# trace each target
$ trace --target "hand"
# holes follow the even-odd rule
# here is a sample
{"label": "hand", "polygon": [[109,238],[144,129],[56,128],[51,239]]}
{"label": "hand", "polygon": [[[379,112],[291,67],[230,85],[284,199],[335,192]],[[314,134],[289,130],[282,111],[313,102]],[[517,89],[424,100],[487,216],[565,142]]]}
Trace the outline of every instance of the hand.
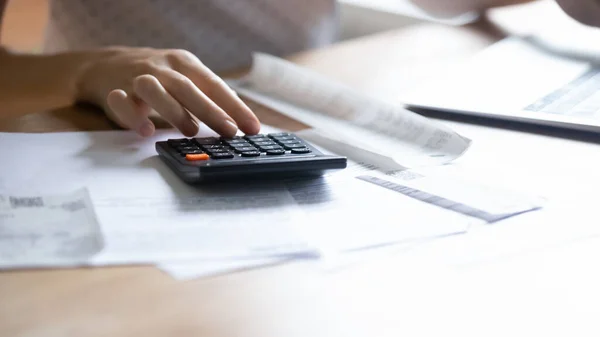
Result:
{"label": "hand", "polygon": [[132,129],[142,136],[150,136],[155,132],[155,126],[148,117],[154,111],[188,137],[196,135],[199,129],[198,121],[203,122],[217,133],[227,137],[234,136],[239,129],[247,134],[257,134],[260,130],[260,124],[256,116],[228,86],[223,80],[216,75],[191,53],[183,50],[161,50],[146,48],[126,48],[116,47],[98,51],[98,55],[83,68],[77,82],[77,95],[79,100],[96,104],[103,107],[108,117],[124,128]]}

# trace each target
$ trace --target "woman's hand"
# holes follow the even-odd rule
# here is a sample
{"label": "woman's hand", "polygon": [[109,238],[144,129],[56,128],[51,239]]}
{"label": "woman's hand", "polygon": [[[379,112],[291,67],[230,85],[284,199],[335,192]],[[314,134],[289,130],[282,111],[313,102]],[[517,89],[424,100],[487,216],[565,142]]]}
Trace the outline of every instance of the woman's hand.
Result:
{"label": "woman's hand", "polygon": [[196,135],[199,129],[198,121],[203,122],[219,134],[228,137],[234,136],[239,129],[248,134],[257,134],[260,130],[260,124],[256,116],[224,82],[191,53],[184,50],[161,50],[146,48],[129,48],[113,47],[100,52],[102,57],[96,57],[82,68],[77,83],[77,99],[99,105],[104,108],[108,117],[123,127],[131,129],[143,136],[151,136],[156,128],[148,116],[154,111],[188,137]]}

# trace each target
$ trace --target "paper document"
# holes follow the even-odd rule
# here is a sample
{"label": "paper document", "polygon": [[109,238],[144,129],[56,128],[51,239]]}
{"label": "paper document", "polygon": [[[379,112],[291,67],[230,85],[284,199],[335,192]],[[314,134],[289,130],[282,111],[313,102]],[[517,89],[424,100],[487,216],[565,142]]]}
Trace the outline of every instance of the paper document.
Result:
{"label": "paper document", "polygon": [[[568,50],[552,49],[537,43],[535,39],[528,38],[510,37],[486,49],[468,62],[413,90],[402,95],[401,100],[411,106],[433,109],[466,115],[479,116],[596,132],[600,131],[600,68],[594,59],[572,53]],[[590,40],[589,44],[594,45],[595,40]]]}
{"label": "paper document", "polygon": [[[212,275],[238,270],[282,263],[291,259],[312,259],[318,263],[320,257],[326,257],[326,261],[347,261],[346,256],[353,255],[352,260],[360,260],[360,251],[398,244],[404,244],[463,233],[483,221],[356,178],[357,175],[374,174],[374,170],[389,171],[370,163],[350,162],[347,169],[312,179],[293,179],[198,186],[185,184],[156,156],[155,141],[182,137],[177,131],[159,130],[155,136],[143,140],[130,131],[82,132],[43,134],[22,134],[0,133],[0,156],[11,159],[0,167],[3,182],[0,195],[31,197],[66,194],[83,187],[87,188],[104,240],[104,246],[98,253],[97,246],[77,264],[96,265],[133,264],[155,264],[181,278]],[[430,181],[416,172],[395,170],[387,173],[425,191],[427,181],[434,188],[430,193],[438,192],[446,185],[444,180]],[[469,204],[469,200],[448,194],[447,198]],[[21,156],[24,152],[38,154],[34,156]],[[274,131],[264,125],[263,132]],[[36,198],[29,205],[37,205]],[[460,188],[453,184],[450,190]],[[51,245],[44,248],[53,251]]]}
{"label": "paper document", "polygon": [[[92,264],[152,263],[157,261],[184,258],[262,257],[283,254],[315,254],[316,250],[307,243],[297,224],[302,223],[303,213],[285,186],[277,182],[261,184],[221,184],[217,186],[191,186],[184,183],[159,159],[154,148],[155,141],[182,137],[177,131],[159,130],[154,137],[142,139],[134,133],[124,131],[56,133],[48,134],[20,134],[0,133],[0,155],[11,160],[0,166],[0,176],[7,178],[6,191],[16,191],[24,195],[41,195],[67,192],[83,187],[88,189],[105,238],[105,249],[91,260]],[[36,156],[23,156],[22,153],[36,153]]]}
{"label": "paper document", "polygon": [[[309,233],[309,237],[319,248],[321,253],[318,259],[302,259],[301,263],[308,264],[311,269],[317,272],[331,272],[363,262],[406,251],[453,235],[466,233],[472,226],[500,220],[538,209],[544,205],[544,200],[537,197],[513,192],[499,187],[485,185],[462,178],[426,174],[411,170],[393,171],[382,173],[382,169],[370,164],[349,161],[347,170],[332,173],[323,178],[310,181],[290,181],[285,185],[307,216],[303,228]],[[183,280],[216,275],[250,268],[263,267],[289,262],[287,258],[264,258],[237,260],[192,260],[164,261],[160,263],[160,268],[178,279]],[[416,198],[409,194],[396,192],[369,181],[365,181],[365,177],[378,178],[388,183],[398,184],[427,193],[429,199]],[[452,206],[459,204],[467,209],[477,210],[476,215],[488,215],[483,218],[462,212],[460,207],[442,207],[437,203],[428,202],[435,200],[453,201]]]}
{"label": "paper document", "polygon": [[434,206],[449,210],[490,223],[501,221],[510,217],[537,209],[541,207],[535,200],[516,193],[509,193],[472,184],[458,183],[452,180],[443,182],[424,178],[413,181],[401,181],[381,175],[361,175],[357,178],[385,188]]}
{"label": "paper document", "polygon": [[310,241],[320,248],[322,254],[335,254],[347,251],[370,248],[384,245],[466,232],[475,220],[445,209],[433,206],[352,177],[337,177],[333,176],[308,181],[302,180],[288,182],[287,186],[294,199],[305,213],[307,220],[302,227]]}
{"label": "paper document", "polygon": [[93,260],[98,264],[143,261],[153,262],[168,259],[198,257],[209,258],[234,257],[241,258],[291,254],[312,255],[317,254],[316,249],[310,247],[298,225],[302,221],[303,215],[290,194],[282,187],[272,185],[260,188],[219,187],[219,191],[198,191],[194,196],[176,197],[143,196],[122,198],[97,199],[97,208],[103,222],[107,238],[107,250]]}
{"label": "paper document", "polygon": [[6,195],[0,194],[0,268],[25,267],[70,266],[82,264],[103,249],[103,237],[90,199],[86,189],[82,189],[75,192],[62,195]]}
{"label": "paper document", "polygon": [[410,167],[441,164],[454,160],[468,149],[471,141],[439,123],[404,109],[401,106],[377,100],[284,60],[268,55],[256,53],[250,73],[243,78],[228,82],[240,94],[313,127],[320,137],[310,137],[312,134],[305,134],[306,139],[322,145],[324,138],[341,145],[346,144],[350,147],[338,146],[337,152],[359,161],[365,161],[360,149],[392,160],[402,167]]}

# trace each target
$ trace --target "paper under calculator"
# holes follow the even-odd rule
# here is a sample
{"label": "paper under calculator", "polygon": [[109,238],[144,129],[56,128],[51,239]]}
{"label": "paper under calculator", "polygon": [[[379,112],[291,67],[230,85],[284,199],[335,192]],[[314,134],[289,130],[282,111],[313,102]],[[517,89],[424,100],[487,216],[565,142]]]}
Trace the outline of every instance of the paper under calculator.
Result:
{"label": "paper under calculator", "polygon": [[324,154],[310,144],[294,134],[290,133],[272,133],[247,136],[239,136],[231,138],[220,138],[216,137],[171,139],[156,143],[156,149],[163,161],[183,180],[188,183],[202,183],[214,181],[225,181],[240,178],[244,179],[255,178],[276,178],[306,176],[318,176],[329,170],[337,170],[346,168],[347,162],[345,157]]}

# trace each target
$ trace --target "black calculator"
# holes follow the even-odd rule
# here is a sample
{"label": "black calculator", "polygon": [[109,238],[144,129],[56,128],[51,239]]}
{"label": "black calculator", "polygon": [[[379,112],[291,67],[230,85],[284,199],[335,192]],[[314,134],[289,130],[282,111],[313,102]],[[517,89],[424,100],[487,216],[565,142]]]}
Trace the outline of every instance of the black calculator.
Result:
{"label": "black calculator", "polygon": [[184,181],[191,184],[254,178],[276,179],[285,177],[318,176],[330,170],[338,170],[346,168],[347,162],[346,157],[324,154],[310,144],[294,134],[290,133],[272,133],[246,136],[238,136],[231,138],[215,137],[172,139],[156,143],[156,150],[164,162]]}

